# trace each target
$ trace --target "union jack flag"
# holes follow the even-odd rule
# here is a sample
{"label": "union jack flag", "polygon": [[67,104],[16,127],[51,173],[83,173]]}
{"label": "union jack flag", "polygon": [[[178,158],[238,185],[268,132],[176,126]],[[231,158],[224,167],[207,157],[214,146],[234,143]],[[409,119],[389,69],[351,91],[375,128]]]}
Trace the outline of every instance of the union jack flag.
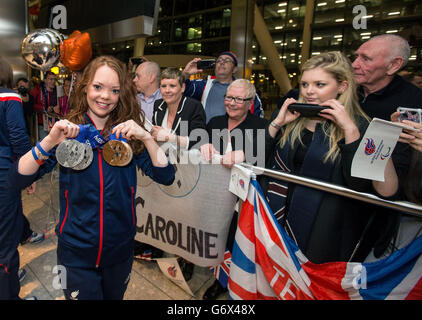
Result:
{"label": "union jack flag", "polygon": [[229,277],[231,260],[231,252],[227,249],[224,254],[224,260],[217,266],[213,268],[210,268],[216,278],[225,289],[227,286]]}
{"label": "union jack flag", "polygon": [[328,300],[391,299],[396,300],[409,299],[422,299],[422,235],[406,246],[381,260],[370,263],[340,262],[332,262],[321,264],[315,264],[309,261],[301,252],[295,243],[279,225],[274,217],[256,180],[251,180],[248,196],[242,207],[238,223],[230,268],[230,274],[228,286],[231,299],[293,299],[302,300],[309,299]]}

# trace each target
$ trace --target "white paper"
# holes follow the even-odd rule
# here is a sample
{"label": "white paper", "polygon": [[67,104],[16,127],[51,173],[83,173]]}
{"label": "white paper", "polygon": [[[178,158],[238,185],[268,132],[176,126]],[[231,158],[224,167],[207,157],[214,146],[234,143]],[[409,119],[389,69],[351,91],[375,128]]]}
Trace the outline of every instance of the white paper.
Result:
{"label": "white paper", "polygon": [[165,276],[192,296],[194,296],[194,295],[191,290],[184,277],[181,269],[177,260],[177,258],[173,257],[169,258],[162,258],[156,259],[158,265]]}
{"label": "white paper", "polygon": [[249,170],[243,167],[236,165],[234,165],[231,170],[231,177],[230,181],[229,190],[230,191],[236,195],[245,202],[248,192],[250,179],[251,177],[252,171]]}
{"label": "white paper", "polygon": [[151,131],[153,127],[152,123],[145,117],[144,125],[145,129],[149,132],[151,132]]}
{"label": "white paper", "polygon": [[386,165],[395,147],[402,129],[408,127],[400,123],[388,121],[376,118],[373,118],[362,139],[360,145],[355,154],[352,163],[351,172],[351,176],[384,182],[384,174]]}

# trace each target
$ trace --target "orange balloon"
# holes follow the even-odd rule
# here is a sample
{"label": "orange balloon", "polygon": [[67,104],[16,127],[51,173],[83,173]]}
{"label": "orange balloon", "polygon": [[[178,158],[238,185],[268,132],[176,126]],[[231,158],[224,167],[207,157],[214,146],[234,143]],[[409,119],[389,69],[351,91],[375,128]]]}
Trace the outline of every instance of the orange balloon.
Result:
{"label": "orange balloon", "polygon": [[76,29],[70,36],[61,43],[60,47],[61,51],[60,60],[63,64],[72,71],[78,71],[84,68],[92,57],[92,52],[91,41],[90,37],[88,33],[82,33]]}

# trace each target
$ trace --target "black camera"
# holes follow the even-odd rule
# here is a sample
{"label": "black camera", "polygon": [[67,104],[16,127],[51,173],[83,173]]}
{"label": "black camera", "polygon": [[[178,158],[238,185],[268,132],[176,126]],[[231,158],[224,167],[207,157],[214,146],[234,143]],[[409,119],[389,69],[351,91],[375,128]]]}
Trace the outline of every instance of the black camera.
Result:
{"label": "black camera", "polygon": [[213,59],[205,59],[197,62],[197,69],[211,69],[215,67],[215,65],[216,61]]}
{"label": "black camera", "polygon": [[17,92],[18,91],[20,95],[24,96],[28,94],[29,92],[29,91],[26,87],[22,86],[21,86],[17,88]]}
{"label": "black camera", "polygon": [[139,65],[143,63],[144,62],[146,61],[142,58],[136,57],[138,58],[134,57],[132,58],[130,58],[132,65]]}

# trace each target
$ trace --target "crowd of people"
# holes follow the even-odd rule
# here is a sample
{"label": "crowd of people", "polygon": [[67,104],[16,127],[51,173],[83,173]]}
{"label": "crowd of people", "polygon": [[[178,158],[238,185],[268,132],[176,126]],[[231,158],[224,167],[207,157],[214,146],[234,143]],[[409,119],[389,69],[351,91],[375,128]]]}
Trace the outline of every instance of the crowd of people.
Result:
{"label": "crowd of people", "polygon": [[[353,157],[372,118],[400,121],[397,107],[422,108],[422,89],[399,75],[408,62],[410,51],[408,42],[399,36],[386,34],[371,38],[357,49],[355,61],[351,61],[341,52],[327,52],[314,56],[301,66],[299,88],[290,92],[280,100],[279,107],[268,119],[264,118],[262,102],[250,80],[234,78],[239,62],[235,53],[226,50],[216,57],[214,75],[204,80],[190,80],[190,76],[202,72],[198,67],[199,57],[189,61],[182,72],[176,68],[161,69],[157,63],[143,58],[133,65],[134,76],[122,62],[111,56],[98,56],[86,66],[79,81],[71,88],[70,78],[64,81],[62,90],[58,88],[55,74],[47,71],[44,82],[30,91],[28,79],[20,78],[13,87],[11,68],[4,59],[0,60],[0,174],[0,197],[5,204],[0,209],[0,299],[19,299],[19,244],[40,236],[31,230],[22,210],[21,191],[34,192],[34,182],[60,164],[60,217],[56,229],[58,239],[57,261],[67,269],[67,287],[64,291],[66,299],[122,299],[127,287],[134,257],[137,251],[153,250],[153,258],[161,257],[161,251],[148,245],[135,243],[136,217],[133,204],[136,191],[136,166],[158,183],[168,185],[173,183],[175,171],[159,144],[166,142],[186,150],[198,148],[206,161],[211,161],[215,155],[221,156],[221,164],[228,168],[242,162],[329,182],[358,191],[371,193],[390,200],[405,200],[422,204],[422,131],[404,129],[386,168],[384,182],[352,177],[351,170]],[[259,180],[274,215],[310,261],[317,263],[336,261],[375,261],[404,246],[422,233],[422,220],[391,210],[277,179],[261,176]],[[56,152],[66,139],[89,140],[93,151],[82,154],[87,164],[82,170],[69,162],[65,166]],[[328,106],[316,116],[307,117],[288,109],[295,102]],[[227,290],[226,285],[216,280],[204,294],[203,299],[214,299]],[[34,111],[38,117],[38,140],[31,144],[29,136]],[[43,116],[45,112],[55,114],[60,120],[46,131]],[[227,247],[231,251],[237,223],[237,212],[230,226]],[[184,260],[183,272],[187,281],[192,275],[194,265]],[[200,136],[191,134],[196,130],[206,130],[209,140],[201,141]],[[109,155],[106,144],[119,144],[119,152]],[[422,130],[422,123],[404,120],[405,125]],[[215,129],[225,134],[214,137]],[[239,144],[238,136],[242,136],[243,143]]]}

